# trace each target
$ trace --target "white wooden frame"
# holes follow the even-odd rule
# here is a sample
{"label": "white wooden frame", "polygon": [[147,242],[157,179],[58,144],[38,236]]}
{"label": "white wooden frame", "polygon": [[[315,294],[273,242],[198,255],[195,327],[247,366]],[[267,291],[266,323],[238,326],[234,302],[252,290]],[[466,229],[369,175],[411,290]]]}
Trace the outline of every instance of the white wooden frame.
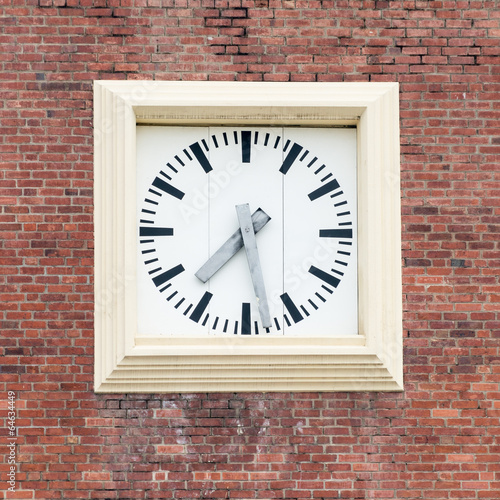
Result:
{"label": "white wooden frame", "polygon": [[[302,83],[95,81],[94,86],[95,188],[95,392],[138,392],[307,391],[403,391],[402,346],[401,224],[399,169],[399,93],[397,83]],[[359,335],[333,338],[220,338],[194,339],[136,336],[136,218],[135,193],[136,165],[135,136],[137,123],[184,124],[286,125],[321,126],[357,125],[358,135],[358,251]]]}

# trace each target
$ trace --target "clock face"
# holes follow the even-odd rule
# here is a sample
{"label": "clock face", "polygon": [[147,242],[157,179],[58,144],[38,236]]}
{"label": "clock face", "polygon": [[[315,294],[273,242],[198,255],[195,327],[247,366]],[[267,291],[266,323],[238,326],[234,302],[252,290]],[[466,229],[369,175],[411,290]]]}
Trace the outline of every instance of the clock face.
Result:
{"label": "clock face", "polygon": [[[356,130],[346,128],[200,127],[137,126],[137,238],[138,335],[203,336],[340,336],[357,334]],[[245,208],[252,217],[247,240],[236,206]],[[267,304],[268,321],[262,313],[262,300]]]}

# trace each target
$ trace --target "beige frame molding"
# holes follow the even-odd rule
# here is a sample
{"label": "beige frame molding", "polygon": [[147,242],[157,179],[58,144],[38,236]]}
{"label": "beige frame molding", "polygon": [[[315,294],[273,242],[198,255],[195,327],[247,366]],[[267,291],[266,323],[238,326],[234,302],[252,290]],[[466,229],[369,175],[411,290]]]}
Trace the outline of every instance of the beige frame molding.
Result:
{"label": "beige frame molding", "polygon": [[[403,391],[400,178],[399,138],[399,91],[397,83],[312,83],[96,81],[94,85],[95,191],[95,392],[158,392],[279,391]],[[358,139],[358,242],[359,335],[339,338],[222,338],[192,339],[136,336],[136,217],[135,194],[136,165],[135,136],[137,123],[180,124],[260,124],[328,127],[356,124]]]}

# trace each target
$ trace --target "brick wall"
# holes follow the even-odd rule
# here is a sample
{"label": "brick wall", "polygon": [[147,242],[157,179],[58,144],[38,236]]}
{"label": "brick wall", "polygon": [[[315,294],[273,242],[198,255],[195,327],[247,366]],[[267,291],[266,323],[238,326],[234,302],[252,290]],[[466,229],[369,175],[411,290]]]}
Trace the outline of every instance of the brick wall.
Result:
{"label": "brick wall", "polygon": [[[500,499],[500,167],[500,12],[497,1],[464,1],[134,0],[4,0],[0,1],[1,81],[0,259],[1,397],[0,498],[45,499],[373,499]],[[97,79],[324,81],[399,81],[401,93],[405,394],[362,393],[94,395],[93,390],[92,80]],[[15,492],[8,492],[9,452],[8,390],[15,393],[17,475]]]}

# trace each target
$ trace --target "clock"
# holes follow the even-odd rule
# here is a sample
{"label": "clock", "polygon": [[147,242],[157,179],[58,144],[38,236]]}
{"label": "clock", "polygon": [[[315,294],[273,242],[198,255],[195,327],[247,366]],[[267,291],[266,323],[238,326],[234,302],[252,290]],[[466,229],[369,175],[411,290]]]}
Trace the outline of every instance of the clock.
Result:
{"label": "clock", "polygon": [[138,335],[197,337],[293,336],[298,337],[358,335],[357,278],[356,128],[137,126],[137,279]]}

